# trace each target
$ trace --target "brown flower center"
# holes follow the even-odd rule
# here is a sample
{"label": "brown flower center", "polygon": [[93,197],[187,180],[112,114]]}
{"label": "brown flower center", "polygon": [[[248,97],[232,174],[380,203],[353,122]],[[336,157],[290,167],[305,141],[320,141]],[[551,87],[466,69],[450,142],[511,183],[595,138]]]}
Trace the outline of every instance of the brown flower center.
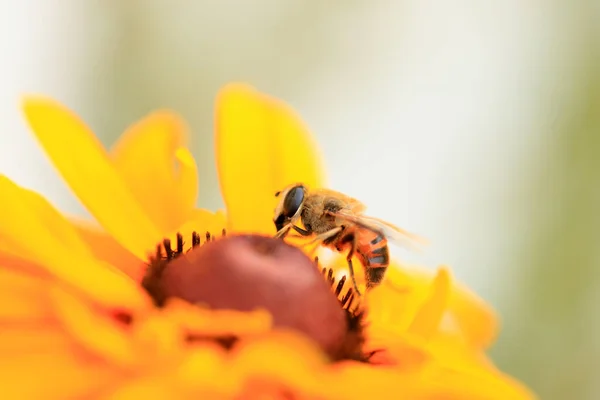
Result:
{"label": "brown flower center", "polygon": [[201,304],[214,309],[231,309],[246,311],[262,308],[267,310],[272,314],[275,327],[294,329],[311,338],[333,359],[351,358],[358,359],[362,342],[359,316],[354,316],[343,308],[319,269],[301,250],[280,240],[256,235],[239,235],[208,242],[204,246],[195,247],[181,256],[173,257],[168,261],[164,257],[152,263],[142,284],[160,307],[167,299],[174,296],[195,304]]}

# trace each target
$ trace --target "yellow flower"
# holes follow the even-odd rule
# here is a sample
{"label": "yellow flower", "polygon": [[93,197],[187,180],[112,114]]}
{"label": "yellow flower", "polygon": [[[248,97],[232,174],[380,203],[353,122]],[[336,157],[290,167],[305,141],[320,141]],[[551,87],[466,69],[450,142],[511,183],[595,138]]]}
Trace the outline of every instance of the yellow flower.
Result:
{"label": "yellow flower", "polygon": [[[314,187],[325,186],[319,155],[306,127],[287,105],[242,84],[231,84],[218,93],[216,112],[216,153],[222,194],[227,213],[195,209],[198,186],[196,165],[186,145],[185,123],[168,111],[155,112],[130,128],[108,153],[75,114],[50,99],[29,96],[24,103],[25,114],[36,137],[66,182],[94,217],[98,224],[67,219],[37,194],[0,177],[0,191],[4,200],[0,213],[0,323],[3,327],[0,345],[0,373],[6,398],[215,398],[349,399],[362,397],[424,399],[528,399],[534,396],[518,383],[495,369],[484,353],[497,331],[495,315],[481,299],[452,281],[447,267],[433,275],[392,265],[384,283],[365,297],[366,314],[343,309],[315,264],[294,247],[258,234],[273,235],[274,192],[292,182],[304,182]],[[336,274],[345,267],[342,256],[322,266]],[[220,240],[222,229],[235,236]],[[206,231],[213,240],[206,245]]]}

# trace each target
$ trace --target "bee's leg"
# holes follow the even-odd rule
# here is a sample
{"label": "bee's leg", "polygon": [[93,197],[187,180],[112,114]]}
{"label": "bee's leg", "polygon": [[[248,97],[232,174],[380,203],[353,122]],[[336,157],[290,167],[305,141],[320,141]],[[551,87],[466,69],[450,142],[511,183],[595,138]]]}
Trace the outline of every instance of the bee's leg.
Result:
{"label": "bee's leg", "polygon": [[295,225],[292,225],[292,229],[293,229],[297,232],[302,236],[308,236],[312,234],[312,232],[308,230],[303,229]]}
{"label": "bee's leg", "polygon": [[349,269],[349,271],[352,281],[354,289],[358,296],[361,297],[362,295],[358,287],[353,267],[352,258],[354,254],[355,249],[355,245],[353,245],[347,255],[347,261]]}
{"label": "bee's leg", "polygon": [[[311,231],[303,229],[297,226],[292,223],[290,223],[282,228],[282,229],[278,231],[274,237],[275,238],[294,237],[304,237],[309,236],[313,233]],[[291,229],[292,229],[298,233],[300,234],[298,235],[288,235]]]}
{"label": "bee's leg", "polygon": [[285,226],[279,230],[280,231],[275,234],[275,239],[282,239],[287,236],[291,229],[295,230],[297,232],[302,236],[308,236],[312,235],[312,232],[306,229],[303,229],[298,226],[297,226],[292,223],[290,223]]}
{"label": "bee's leg", "polygon": [[292,224],[291,226],[291,230],[292,229],[298,233],[297,235],[286,235],[286,237],[295,237],[297,238],[309,236],[312,234],[312,231],[306,230],[301,228],[297,226]]}
{"label": "bee's leg", "polygon": [[279,238],[283,239],[289,232],[293,225],[294,224],[290,224],[286,225],[282,228],[275,234],[274,238]]}

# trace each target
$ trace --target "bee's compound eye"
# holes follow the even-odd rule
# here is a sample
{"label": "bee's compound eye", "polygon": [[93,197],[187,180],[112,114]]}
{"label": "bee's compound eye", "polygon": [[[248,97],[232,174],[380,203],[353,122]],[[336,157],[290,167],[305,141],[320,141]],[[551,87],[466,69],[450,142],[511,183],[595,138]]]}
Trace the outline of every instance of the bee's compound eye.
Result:
{"label": "bee's compound eye", "polygon": [[293,188],[287,193],[283,203],[283,212],[286,217],[290,218],[294,216],[297,212],[301,205],[304,199],[304,188],[300,186]]}

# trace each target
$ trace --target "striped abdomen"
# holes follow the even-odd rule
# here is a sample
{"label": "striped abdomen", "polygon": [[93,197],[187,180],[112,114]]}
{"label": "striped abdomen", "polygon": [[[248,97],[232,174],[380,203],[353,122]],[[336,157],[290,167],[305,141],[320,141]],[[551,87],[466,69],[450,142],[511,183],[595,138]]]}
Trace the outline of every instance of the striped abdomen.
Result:
{"label": "striped abdomen", "polygon": [[367,229],[358,229],[355,234],[356,238],[356,254],[363,265],[365,269],[365,275],[367,282],[367,288],[373,287],[379,284],[383,279],[389,263],[389,258],[388,241],[381,233]]}

